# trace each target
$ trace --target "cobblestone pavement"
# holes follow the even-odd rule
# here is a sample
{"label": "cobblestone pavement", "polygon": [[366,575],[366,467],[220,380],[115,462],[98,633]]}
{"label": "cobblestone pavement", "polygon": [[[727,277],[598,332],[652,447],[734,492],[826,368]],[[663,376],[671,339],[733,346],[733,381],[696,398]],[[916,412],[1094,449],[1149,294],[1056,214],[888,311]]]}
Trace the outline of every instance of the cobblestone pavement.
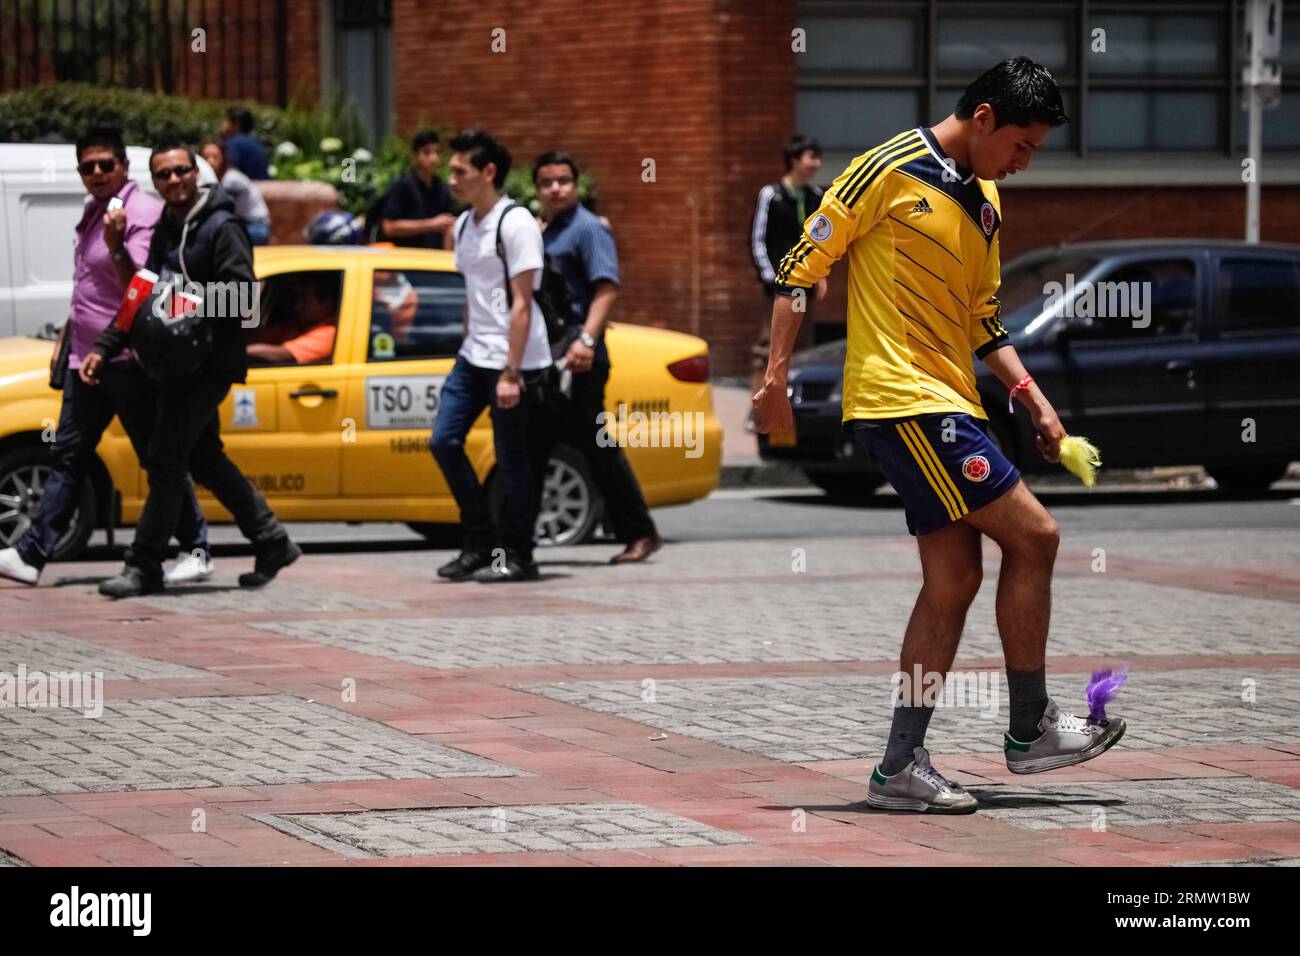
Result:
{"label": "cobblestone pavement", "polygon": [[[540,864],[550,865],[801,864],[1294,865],[1300,858],[1300,534],[1288,529],[1068,532],[1057,567],[1048,690],[1067,709],[1082,710],[1082,691],[1093,668],[1128,665],[1132,676],[1112,708],[1130,723],[1121,745],[1086,765],[1024,778],[1008,773],[1000,751],[1008,704],[994,614],[998,551],[986,546],[985,578],[928,742],[937,766],[977,795],[982,812],[957,819],[871,811],[861,801],[889,727],[891,676],[920,575],[913,541],[905,536],[783,538],[671,544],[646,566],[608,568],[604,547],[544,551],[542,582],[514,587],[437,583],[432,572],[446,554],[430,550],[311,553],[262,592],[234,586],[248,559],[222,557],[213,581],[142,599],[111,603],[95,594],[95,581],[117,570],[108,562],[52,565],[41,588],[0,587],[0,865]],[[102,715],[88,716],[17,685],[21,674],[33,687],[47,676],[92,675],[102,683]]]}

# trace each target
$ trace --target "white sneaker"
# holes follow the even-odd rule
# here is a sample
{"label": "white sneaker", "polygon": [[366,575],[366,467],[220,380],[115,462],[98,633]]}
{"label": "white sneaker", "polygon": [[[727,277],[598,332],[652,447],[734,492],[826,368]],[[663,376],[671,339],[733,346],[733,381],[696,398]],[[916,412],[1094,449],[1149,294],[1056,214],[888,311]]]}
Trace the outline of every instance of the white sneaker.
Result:
{"label": "white sneaker", "polygon": [[164,575],[164,582],[169,585],[190,583],[206,580],[212,575],[215,565],[209,554],[196,550],[181,557],[175,563]]}
{"label": "white sneaker", "polygon": [[0,550],[0,577],[8,578],[29,585],[37,585],[41,570],[26,563],[21,557],[15,548],[11,547]]}

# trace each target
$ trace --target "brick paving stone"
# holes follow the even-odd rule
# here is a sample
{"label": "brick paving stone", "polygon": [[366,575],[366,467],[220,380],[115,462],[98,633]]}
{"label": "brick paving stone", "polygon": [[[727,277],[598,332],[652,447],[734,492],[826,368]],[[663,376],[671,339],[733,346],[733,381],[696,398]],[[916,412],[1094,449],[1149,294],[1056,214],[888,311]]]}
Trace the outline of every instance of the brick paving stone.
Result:
{"label": "brick paving stone", "polygon": [[[1164,780],[1158,788],[1145,781],[1074,782],[1052,789],[1047,784],[1029,789],[1008,786],[970,789],[980,802],[980,814],[1027,830],[1088,829],[1104,825],[1106,829],[1120,829],[1126,826],[1172,826],[1216,823],[1300,822],[1300,790],[1263,781],[1241,778]],[[1176,838],[1191,839],[1191,834],[1175,834]]]}
{"label": "brick paving stone", "polygon": [[[646,690],[641,681],[606,681],[519,685],[521,689],[566,703],[782,761],[795,762],[880,757],[891,722],[891,682],[888,677],[855,677],[667,679],[655,681],[653,702],[645,700]],[[1300,739],[1300,671],[1280,669],[1254,674],[1256,703],[1241,701],[1243,672],[1231,668],[1162,672],[1134,672],[1110,711],[1124,716],[1129,726],[1120,748],[1208,747],[1217,744],[1290,743]],[[1000,750],[1007,711],[1005,681],[1000,679],[996,712],[982,706],[938,707],[926,743],[934,753],[982,754]],[[1065,710],[1080,710],[1086,679],[1081,675],[1049,677],[1049,691]],[[975,704],[991,704],[992,679],[985,685],[991,696]]]}
{"label": "brick paving stone", "polygon": [[1277,858],[1257,857],[1235,860],[1214,860],[1172,863],[1173,866],[1186,867],[1250,866],[1271,867],[1300,867],[1300,857],[1285,857]]}
{"label": "brick paving stone", "polygon": [[105,679],[135,679],[200,678],[212,676],[206,672],[170,662],[155,660],[110,648],[59,633],[42,631],[19,633],[0,631],[0,672],[16,674],[19,663],[24,664],[28,673],[37,670],[47,673],[65,671],[85,673],[101,672]]}
{"label": "brick paving stone", "polygon": [[[547,628],[537,628],[534,615],[453,617],[324,619],[258,623],[256,627],[292,637],[433,669],[541,665],[659,663],[692,664],[896,659],[918,584],[912,580],[887,579],[863,584],[789,574],[787,580],[729,584],[724,588],[681,582],[657,582],[633,588],[546,592],[611,608],[610,614],[547,614]],[[1300,615],[1279,615],[1290,606],[1267,600],[1162,587],[1100,576],[1096,578],[1061,578],[1055,583],[1050,655],[1161,654],[1165,655],[1294,653],[1300,645]],[[959,654],[969,659],[1002,656],[994,620],[995,588],[986,585],[972,609]]]}
{"label": "brick paving stone", "polygon": [[257,814],[255,818],[286,833],[346,856],[357,858],[384,858],[422,855],[648,849],[725,846],[752,842],[747,837],[635,803],[601,803],[379,811],[361,813]]}
{"label": "brick paving stone", "polygon": [[[195,616],[225,613],[246,615],[264,613],[369,611],[400,610],[405,606],[400,602],[367,597],[338,591],[277,581],[274,586],[261,589],[240,588],[231,581],[190,585],[147,596],[123,600],[112,606],[118,609],[144,606],[180,614]],[[87,594],[95,593],[93,588],[80,588]]]}
{"label": "brick paving stone", "polygon": [[400,733],[369,720],[284,695],[109,701],[101,718],[89,719],[66,709],[0,709],[0,763],[7,771],[0,779],[0,796],[72,792],[195,788],[332,781],[477,776],[517,776],[520,772],[505,765]]}

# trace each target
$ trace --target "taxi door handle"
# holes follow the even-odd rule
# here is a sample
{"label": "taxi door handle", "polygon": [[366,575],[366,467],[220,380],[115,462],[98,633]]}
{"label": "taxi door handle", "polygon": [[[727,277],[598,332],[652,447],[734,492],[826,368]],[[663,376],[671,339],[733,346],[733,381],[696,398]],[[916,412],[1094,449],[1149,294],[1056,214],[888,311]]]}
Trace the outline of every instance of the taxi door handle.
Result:
{"label": "taxi door handle", "polygon": [[338,394],[337,390],[333,389],[322,389],[311,387],[290,392],[289,397],[296,399],[306,397],[336,398]]}

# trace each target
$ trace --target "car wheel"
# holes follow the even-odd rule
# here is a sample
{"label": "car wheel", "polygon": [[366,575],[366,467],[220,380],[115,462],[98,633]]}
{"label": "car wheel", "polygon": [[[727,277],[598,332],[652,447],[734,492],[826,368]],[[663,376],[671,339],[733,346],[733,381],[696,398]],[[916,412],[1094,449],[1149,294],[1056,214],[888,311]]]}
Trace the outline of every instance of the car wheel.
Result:
{"label": "car wheel", "polygon": [[[48,445],[29,444],[16,447],[0,455],[0,547],[12,547],[31,525],[53,467],[52,455]],[[93,480],[87,479],[82,485],[77,507],[65,532],[56,543],[51,560],[66,560],[75,558],[83,551],[93,531],[97,512],[97,498]]]}
{"label": "car wheel", "polygon": [[1234,496],[1257,496],[1265,494],[1273,483],[1284,476],[1288,468],[1287,462],[1250,465],[1216,466],[1206,466],[1206,471],[1216,482],[1221,492]]}
{"label": "car wheel", "polygon": [[[535,533],[538,545],[543,547],[582,544],[590,539],[601,521],[603,506],[585,461],[580,452],[568,445],[560,445],[555,448],[550,457],[539,509]],[[504,488],[494,473],[489,493],[494,520],[500,528],[505,506]]]}
{"label": "car wheel", "polygon": [[882,484],[881,480],[859,472],[827,471],[808,468],[804,472],[809,481],[824,491],[832,498],[848,501],[866,500]]}
{"label": "car wheel", "polygon": [[558,546],[584,543],[591,538],[600,521],[603,507],[584,458],[577,450],[569,446],[558,446],[550,459],[537,521],[537,539],[541,546]]}

